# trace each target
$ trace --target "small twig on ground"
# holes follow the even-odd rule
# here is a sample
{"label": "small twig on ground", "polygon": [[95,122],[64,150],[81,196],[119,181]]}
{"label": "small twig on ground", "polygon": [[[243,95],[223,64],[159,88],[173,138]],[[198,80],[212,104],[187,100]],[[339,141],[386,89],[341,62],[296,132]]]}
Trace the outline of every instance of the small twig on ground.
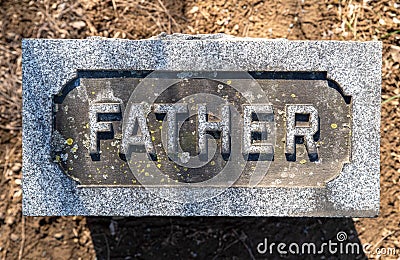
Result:
{"label": "small twig on ground", "polygon": [[169,22],[169,26],[171,29],[171,20],[172,22],[179,30],[181,27],[172,16],[169,11],[165,6],[161,0],[158,0],[158,1],[160,5],[164,11],[164,12],[168,17],[170,21]]}
{"label": "small twig on ground", "polygon": [[382,101],[381,105],[382,105],[391,101],[397,98],[400,98],[400,94],[393,96],[383,101]]}
{"label": "small twig on ground", "polygon": [[107,251],[107,260],[111,259],[110,258],[110,249],[108,241],[106,234],[103,233],[103,235],[105,239]]}
{"label": "small twig on ground", "polygon": [[6,260],[7,258],[7,254],[9,246],[10,240],[11,239],[7,239],[6,246],[3,250],[4,250],[3,253],[3,255],[2,260]]}
{"label": "small twig on ground", "polygon": [[251,259],[254,260],[255,260],[254,254],[253,253],[251,249],[247,244],[247,243],[244,241],[248,238],[246,234],[242,231],[242,234],[239,236],[237,232],[235,231],[237,230],[233,230],[233,232],[238,239],[240,240],[247,250]]}
{"label": "small twig on ground", "polygon": [[383,241],[387,238],[394,234],[396,231],[392,231],[390,232],[386,235],[384,236],[375,243],[371,250],[372,251],[376,249],[382,241]]}
{"label": "small twig on ground", "polygon": [[[3,168],[4,166],[3,171],[3,173],[0,179],[0,181],[2,181],[4,176],[5,177],[6,177],[6,173],[8,166],[9,161],[9,157],[7,156],[6,157],[5,162]],[[8,146],[6,146],[6,150],[5,154],[7,155],[8,154],[9,151]]]}
{"label": "small twig on ground", "polygon": [[17,55],[18,53],[15,51],[11,51],[10,48],[11,50],[11,46],[9,49],[4,47],[0,45],[0,50],[4,51],[13,55]]}
{"label": "small twig on ground", "polygon": [[22,216],[22,221],[21,226],[22,224],[21,239],[21,243],[19,253],[19,258],[17,259],[21,260],[23,255],[23,252],[25,244],[25,218],[26,217]]}
{"label": "small twig on ground", "polygon": [[20,130],[23,128],[20,126],[4,126],[0,125],[0,128],[4,130]]}
{"label": "small twig on ground", "polygon": [[115,17],[119,18],[119,15],[117,11],[117,6],[115,0],[112,0],[113,10],[114,8],[114,13]]}

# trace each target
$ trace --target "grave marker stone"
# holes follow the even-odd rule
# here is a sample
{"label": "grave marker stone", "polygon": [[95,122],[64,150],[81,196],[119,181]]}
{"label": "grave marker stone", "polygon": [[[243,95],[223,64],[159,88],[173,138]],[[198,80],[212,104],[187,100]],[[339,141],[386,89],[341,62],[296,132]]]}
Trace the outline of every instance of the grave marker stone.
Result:
{"label": "grave marker stone", "polygon": [[182,216],[195,215],[260,216],[376,216],[379,210],[379,142],[381,70],[381,42],[296,41],[237,38],[220,35],[161,35],[151,39],[136,41],[95,38],[84,40],[42,40],[28,39],[23,42],[23,214],[28,215],[141,215]]}

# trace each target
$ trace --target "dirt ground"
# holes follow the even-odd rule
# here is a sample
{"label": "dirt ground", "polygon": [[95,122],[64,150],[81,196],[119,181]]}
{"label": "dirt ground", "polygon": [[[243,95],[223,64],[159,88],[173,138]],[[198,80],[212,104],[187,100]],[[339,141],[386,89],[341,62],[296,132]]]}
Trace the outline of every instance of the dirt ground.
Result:
{"label": "dirt ground", "polygon": [[[354,255],[325,254],[301,257],[307,259],[317,257],[323,259],[400,259],[400,109],[399,105],[400,89],[400,2],[395,0],[385,1],[343,1],[339,0],[259,1],[217,0],[213,1],[135,0],[22,1],[0,0],[0,239],[0,258],[5,259],[101,259],[161,258],[168,257],[191,259],[251,259],[268,257],[257,253],[256,246],[265,239],[276,242],[321,242],[334,239],[339,231],[347,232],[349,241],[361,244],[370,243],[370,251],[383,248],[396,248],[397,255],[358,254]],[[94,36],[135,39],[149,38],[161,32],[204,33],[225,33],[237,36],[310,40],[381,40],[384,45],[382,71],[381,180],[381,211],[379,217],[371,219],[327,218],[163,218],[156,217],[134,218],[66,217],[21,217],[21,210],[21,42],[21,38],[83,38]],[[280,257],[276,253],[271,258]]]}

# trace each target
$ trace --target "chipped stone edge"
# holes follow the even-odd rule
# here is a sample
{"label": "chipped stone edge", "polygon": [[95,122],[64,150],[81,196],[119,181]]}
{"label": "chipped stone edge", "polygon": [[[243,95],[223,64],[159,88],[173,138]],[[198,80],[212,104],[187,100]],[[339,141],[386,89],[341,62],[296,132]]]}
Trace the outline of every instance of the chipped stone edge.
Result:
{"label": "chipped stone edge", "polygon": [[[222,36],[215,39],[211,36],[179,37],[169,36],[165,39],[165,35],[159,38],[135,41],[96,38],[88,40],[56,40],[26,39],[22,41],[23,55],[23,215],[123,215],[142,216],[146,215],[183,216],[199,215],[204,216],[330,216],[373,217],[379,213],[380,133],[381,62],[382,42],[298,41],[253,39]],[[163,200],[142,188],[77,188],[77,184],[66,176],[50,159],[52,122],[52,96],[77,75],[77,70],[193,70],[200,70],[305,71],[326,71],[329,78],[341,86],[345,94],[352,95],[352,162],[344,167],[339,177],[329,182],[325,188],[230,188],[218,197],[199,203],[182,204]],[[173,192],[173,188],[158,188],[155,192]],[[208,187],[190,192],[207,192]]]}

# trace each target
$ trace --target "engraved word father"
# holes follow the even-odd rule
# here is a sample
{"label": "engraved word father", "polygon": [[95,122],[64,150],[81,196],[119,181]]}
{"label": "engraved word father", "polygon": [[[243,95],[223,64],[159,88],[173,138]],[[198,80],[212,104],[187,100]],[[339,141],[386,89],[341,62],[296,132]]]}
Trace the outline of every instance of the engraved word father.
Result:
{"label": "engraved word father", "polygon": [[[121,154],[127,154],[130,146],[137,148],[142,148],[153,158],[157,157],[147,124],[146,116],[150,107],[155,114],[166,114],[168,127],[167,148],[167,154],[172,157],[177,156],[179,139],[178,133],[179,115],[188,114],[188,104],[182,103],[160,104],[149,105],[136,103],[131,106],[128,113],[127,126],[123,131]],[[308,154],[311,160],[315,160],[319,157],[314,136],[319,129],[318,112],[314,106],[309,104],[291,104],[286,106],[286,125],[285,154],[289,157],[296,153],[295,137],[303,137]],[[255,154],[274,154],[274,146],[268,137],[271,130],[268,123],[258,120],[260,114],[273,119],[273,105],[261,104],[256,105],[243,105],[243,127],[242,152],[244,156]],[[209,121],[207,111],[207,106],[200,104],[197,108],[197,141],[199,154],[207,157],[208,149],[207,134],[221,134],[221,155],[229,155],[231,151],[231,120],[230,105],[221,105],[221,121]],[[90,156],[99,157],[101,150],[99,137],[101,133],[111,133],[113,128],[111,121],[102,121],[101,118],[121,113],[121,103],[95,103],[90,106],[89,112],[90,132]],[[255,142],[254,135],[261,134],[263,142]],[[299,118],[308,118],[300,122]],[[121,117],[114,117],[117,121]]]}

